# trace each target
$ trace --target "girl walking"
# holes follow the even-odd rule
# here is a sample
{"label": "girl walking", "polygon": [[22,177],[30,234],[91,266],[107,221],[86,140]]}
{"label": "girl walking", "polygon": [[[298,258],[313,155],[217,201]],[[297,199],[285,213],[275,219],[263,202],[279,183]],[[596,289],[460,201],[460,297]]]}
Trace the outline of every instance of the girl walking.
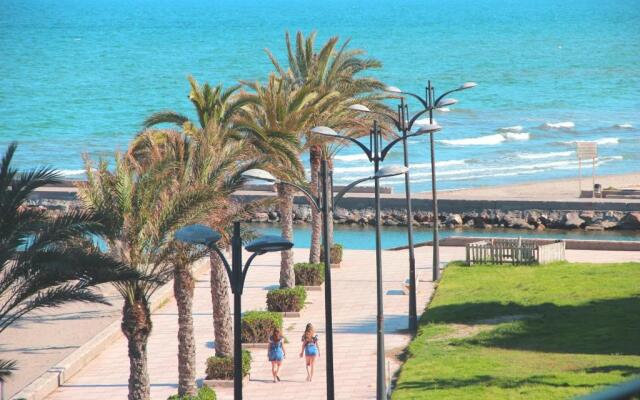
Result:
{"label": "girl walking", "polygon": [[269,340],[268,358],[271,363],[273,380],[275,382],[280,381],[279,375],[279,371],[283,360],[286,354],[284,346],[284,339],[279,328],[275,328]]}
{"label": "girl walking", "polygon": [[304,353],[306,361],[307,381],[311,382],[313,378],[314,370],[314,365],[316,357],[320,357],[320,353],[318,341],[318,337],[315,333],[314,326],[310,323],[306,325],[305,331],[302,337],[302,348],[300,353],[300,357],[302,357]]}

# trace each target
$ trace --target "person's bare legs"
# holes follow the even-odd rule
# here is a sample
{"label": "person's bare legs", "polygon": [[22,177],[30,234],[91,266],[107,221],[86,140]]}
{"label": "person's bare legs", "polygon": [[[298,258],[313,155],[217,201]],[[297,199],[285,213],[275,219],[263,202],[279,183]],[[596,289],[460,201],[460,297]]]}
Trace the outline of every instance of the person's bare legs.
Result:
{"label": "person's bare legs", "polygon": [[279,373],[281,366],[282,362],[281,361],[277,361],[276,364],[275,373],[275,377],[277,381],[280,381],[279,374]]}
{"label": "person's bare legs", "polygon": [[315,357],[311,357],[310,371],[310,375],[309,380],[311,382],[313,378],[314,372],[315,358],[317,357],[313,356]]}
{"label": "person's bare legs", "polygon": [[276,361],[272,361],[271,363],[272,367],[272,376],[274,383],[276,382],[277,372],[276,367],[277,363]]}
{"label": "person's bare legs", "polygon": [[314,357],[312,356],[306,356],[306,361],[307,381],[311,381],[312,374],[313,362]]}

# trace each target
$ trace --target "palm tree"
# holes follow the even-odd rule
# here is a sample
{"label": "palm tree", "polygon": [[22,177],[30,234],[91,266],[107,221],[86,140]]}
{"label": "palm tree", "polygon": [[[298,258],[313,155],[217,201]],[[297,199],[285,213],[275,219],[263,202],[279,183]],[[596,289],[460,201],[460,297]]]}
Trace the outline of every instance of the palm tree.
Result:
{"label": "palm tree", "polygon": [[[186,135],[193,139],[198,147],[213,153],[223,151],[233,155],[238,161],[249,160],[249,154],[258,154],[251,149],[256,148],[256,144],[263,140],[259,137],[245,137],[234,128],[234,120],[242,113],[245,102],[242,96],[238,96],[239,85],[226,89],[220,85],[212,86],[207,83],[201,86],[194,78],[188,77],[191,89],[189,97],[198,116],[198,122],[191,121],[184,115],[171,111],[164,111],[154,114],[145,120],[144,127],[151,127],[165,123],[178,125]],[[215,252],[210,254],[210,280],[216,356],[231,356],[233,347],[232,323],[229,294],[229,281],[222,261]],[[230,211],[241,211],[241,207],[233,203],[229,197],[230,193],[225,191],[216,196],[216,212],[209,215],[209,224],[215,229],[222,232],[227,229],[234,216]],[[224,248],[224,240],[218,244]]]}
{"label": "palm tree", "polygon": [[[288,31],[285,37],[289,67],[284,69],[271,52],[267,50],[268,55],[280,77],[289,80],[297,86],[307,86],[322,96],[333,92],[334,100],[327,103],[323,110],[318,110],[314,119],[317,125],[331,126],[342,131],[346,134],[358,136],[366,132],[366,124],[361,115],[355,115],[348,111],[348,106],[355,103],[362,103],[375,110],[385,110],[384,105],[380,103],[380,97],[374,94],[385,86],[373,77],[362,77],[361,73],[382,67],[378,60],[362,58],[365,52],[359,49],[348,50],[349,39],[338,48],[339,37],[331,37],[318,51],[314,51],[316,35],[313,31],[306,39],[302,32],[297,32],[294,50]],[[317,197],[317,192],[321,159],[326,157],[329,162],[329,169],[332,169],[331,155],[336,151],[335,147],[329,146],[331,142],[305,132],[310,164],[310,187]],[[320,244],[321,222],[320,212],[312,208],[312,231],[309,261],[315,263],[320,262]]]}
{"label": "palm tree", "polygon": [[[191,173],[191,169],[185,167],[179,162],[189,155],[190,150],[187,141],[170,141],[167,146],[173,145],[172,151],[150,151],[147,157],[133,158],[116,155],[115,170],[110,172],[105,161],[101,161],[95,169],[87,158],[87,182],[79,185],[79,195],[85,207],[103,219],[107,228],[105,234],[109,252],[116,258],[142,274],[152,279],[131,281],[115,285],[124,300],[122,322],[122,330],[128,341],[128,350],[130,365],[129,388],[128,400],[148,400],[150,391],[147,364],[147,341],[152,329],[152,324],[149,304],[150,296],[173,276],[186,268],[187,258],[178,266],[175,246],[168,240],[178,228],[203,218],[211,211],[207,201],[213,192],[207,184],[192,184],[188,187],[184,187],[183,175]],[[189,304],[180,304],[184,308]]]}
{"label": "palm tree", "polygon": [[[217,216],[218,221],[231,216],[228,200],[232,192],[240,188],[243,182],[242,174],[245,170],[256,167],[254,163],[240,161],[244,151],[242,142],[223,144],[224,140],[220,140],[216,143],[209,141],[206,146],[201,146],[190,137],[175,131],[161,131],[147,130],[137,136],[127,153],[131,161],[141,170],[149,169],[156,160],[171,158],[176,164],[173,192],[191,191],[195,187],[204,187],[210,196],[202,199],[206,202],[207,214]],[[186,252],[184,247],[167,238],[173,254],[172,258],[174,282],[174,293],[178,308],[178,329],[179,349],[178,353],[179,371],[178,395],[195,395],[195,344],[192,313],[192,307],[194,288],[194,279],[189,267],[195,259],[203,254]],[[224,133],[211,138],[224,138]],[[224,286],[225,294],[227,296],[228,286]],[[216,327],[216,331],[226,332]],[[223,225],[217,222],[216,226]]]}
{"label": "palm tree", "polygon": [[[246,82],[245,85],[251,89],[251,93],[246,93],[244,97],[248,104],[247,113],[242,120],[238,122],[238,129],[244,132],[252,132],[255,136],[274,138],[270,141],[265,141],[265,145],[261,148],[262,154],[268,155],[269,162],[266,168],[277,177],[287,181],[304,182],[304,170],[299,158],[300,147],[298,145],[300,133],[306,129],[312,118],[315,109],[330,100],[330,96],[321,97],[304,86],[297,88],[290,80],[282,79],[271,73],[266,84],[255,82]],[[287,184],[277,184],[282,236],[293,241],[293,206],[294,190]],[[292,287],[296,284],[293,269],[293,250],[282,251],[281,258],[280,287]]]}
{"label": "palm tree", "polygon": [[[26,206],[27,199],[33,191],[47,184],[59,183],[62,177],[57,171],[47,168],[38,168],[20,173],[9,165],[17,148],[17,143],[10,143],[0,165],[0,333],[25,314],[36,309],[55,307],[67,302],[77,301],[109,304],[96,289],[97,285],[109,282],[122,282],[139,278],[138,274],[100,251],[91,240],[91,236],[103,234],[103,227],[93,214],[80,211],[72,211],[53,217],[41,210]],[[0,360],[0,382],[4,381],[17,368],[14,361]]]}

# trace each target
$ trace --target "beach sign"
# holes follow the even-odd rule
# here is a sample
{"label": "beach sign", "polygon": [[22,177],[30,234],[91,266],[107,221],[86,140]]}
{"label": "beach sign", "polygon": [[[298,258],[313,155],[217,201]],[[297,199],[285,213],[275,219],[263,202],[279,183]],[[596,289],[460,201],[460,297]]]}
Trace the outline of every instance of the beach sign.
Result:
{"label": "beach sign", "polygon": [[595,195],[595,173],[597,154],[597,143],[593,141],[589,142],[585,141],[583,142],[576,142],[577,147],[576,151],[578,159],[579,173],[579,186],[580,196],[582,196],[582,160],[591,160],[592,164],[592,185],[591,196],[594,197]]}

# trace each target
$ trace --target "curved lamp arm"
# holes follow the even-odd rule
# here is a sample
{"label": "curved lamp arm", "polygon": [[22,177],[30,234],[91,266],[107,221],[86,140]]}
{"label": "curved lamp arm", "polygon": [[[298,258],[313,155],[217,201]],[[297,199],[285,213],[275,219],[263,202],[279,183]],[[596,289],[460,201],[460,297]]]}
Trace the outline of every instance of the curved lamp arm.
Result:
{"label": "curved lamp arm", "polygon": [[219,248],[215,245],[209,245],[207,247],[218,254],[218,255],[222,261],[228,276],[229,280],[232,284],[233,286],[233,279],[231,267],[223,254]]}
{"label": "curved lamp arm", "polygon": [[424,114],[429,111],[429,108],[425,108],[425,109],[419,112],[412,117],[408,124],[408,130],[411,130],[413,126],[413,125],[417,120],[418,118]]}
{"label": "curved lamp arm", "polygon": [[250,255],[250,256],[245,263],[245,264],[242,271],[241,282],[240,287],[244,287],[244,285],[249,266],[255,257],[262,254],[264,254],[267,252],[255,252]]}
{"label": "curved lamp arm", "polygon": [[347,136],[340,135],[335,138],[348,140],[354,143],[360,147],[367,156],[370,161],[374,160],[373,159],[371,150],[368,147],[358,140],[354,138]]}
{"label": "curved lamp arm", "polygon": [[[410,92],[406,92],[399,90],[401,89],[395,88],[390,87],[384,90],[388,91],[387,92],[406,95],[416,98],[425,108],[428,108],[429,106],[426,100],[424,99],[418,95]],[[388,90],[390,89],[397,89],[395,90]]]}
{"label": "curved lamp arm", "polygon": [[320,135],[337,139],[343,139],[348,140],[354,143],[360,147],[368,157],[369,161],[373,161],[372,151],[361,142],[354,138],[347,136],[341,135],[336,132],[332,129],[328,127],[324,126],[318,126],[311,129],[311,132]]}
{"label": "curved lamp arm", "polygon": [[399,131],[403,131],[399,120],[388,114],[381,112],[373,110],[371,110],[367,107],[360,104],[356,104],[349,107],[350,110],[355,111],[379,115],[388,119],[391,120]]}
{"label": "curved lamp arm", "polygon": [[[388,143],[386,147],[382,150],[380,160],[383,161],[388,153],[394,145],[403,140],[405,140],[411,137],[419,136],[429,132],[426,131],[420,131],[418,132],[406,135],[399,137]],[[432,130],[435,131],[439,129],[437,129]]]}
{"label": "curved lamp arm", "polygon": [[292,186],[301,191],[308,200],[312,206],[317,210],[315,211],[320,211],[321,208],[318,199],[313,196],[314,195],[307,190],[304,186],[291,182],[279,180],[278,181],[274,183],[279,183],[286,184]]}
{"label": "curved lamp arm", "polygon": [[370,176],[369,177],[363,178],[352,182],[335,195],[332,201],[332,207],[335,208],[340,201],[346,194],[348,192],[356,186],[361,183],[370,180],[374,179],[376,177]]}

